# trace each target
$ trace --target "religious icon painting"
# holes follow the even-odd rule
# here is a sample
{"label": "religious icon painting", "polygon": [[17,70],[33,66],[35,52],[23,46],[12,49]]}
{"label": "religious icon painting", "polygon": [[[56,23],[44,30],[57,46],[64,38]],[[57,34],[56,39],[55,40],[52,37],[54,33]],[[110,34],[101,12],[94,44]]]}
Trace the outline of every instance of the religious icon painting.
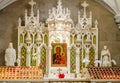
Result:
{"label": "religious icon painting", "polygon": [[67,66],[67,44],[65,43],[52,43],[51,46],[52,44],[51,57],[51,66],[54,67],[63,67]]}

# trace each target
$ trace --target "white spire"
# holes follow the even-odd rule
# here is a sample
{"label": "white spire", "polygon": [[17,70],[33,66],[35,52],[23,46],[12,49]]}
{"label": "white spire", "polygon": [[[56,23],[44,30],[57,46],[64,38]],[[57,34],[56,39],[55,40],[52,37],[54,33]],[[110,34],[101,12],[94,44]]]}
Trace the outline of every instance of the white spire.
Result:
{"label": "white spire", "polygon": [[84,17],[86,17],[86,8],[88,5],[86,1],[85,1],[80,5],[83,6],[84,10],[83,18]]}
{"label": "white spire", "polygon": [[27,10],[26,8],[25,10],[25,25],[26,27],[28,17]]}
{"label": "white spire", "polygon": [[36,3],[37,2],[35,2],[32,0],[28,3],[31,5],[31,16],[34,16],[33,8]]}
{"label": "white spire", "polygon": [[21,18],[19,16],[18,22],[18,26],[21,26]]}
{"label": "white spire", "polygon": [[58,13],[62,13],[63,12],[62,7],[62,2],[63,1],[59,0],[58,1],[57,5],[58,3],[56,11],[57,15]]}
{"label": "white spire", "polygon": [[57,9],[62,9],[62,2],[63,1],[59,0],[58,1]]}
{"label": "white spire", "polygon": [[98,25],[98,21],[96,20],[95,20],[95,27],[96,29]]}
{"label": "white spire", "polygon": [[49,11],[49,19],[48,17],[47,21],[56,20],[67,20],[71,21],[70,14],[70,10],[67,8],[63,8],[62,5],[62,0],[58,0],[57,5],[57,7],[55,9],[54,7],[50,10]]}
{"label": "white spire", "polygon": [[38,21],[37,22],[39,23],[39,8],[37,11],[37,19]]}

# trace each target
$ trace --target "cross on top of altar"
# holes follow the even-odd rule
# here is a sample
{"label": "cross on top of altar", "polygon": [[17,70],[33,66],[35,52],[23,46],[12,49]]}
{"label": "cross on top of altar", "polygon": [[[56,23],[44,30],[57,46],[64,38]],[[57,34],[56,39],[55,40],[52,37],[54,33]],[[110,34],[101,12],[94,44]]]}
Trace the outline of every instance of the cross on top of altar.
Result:
{"label": "cross on top of altar", "polygon": [[32,6],[30,7],[32,7],[37,3],[32,0],[28,3]]}
{"label": "cross on top of altar", "polygon": [[57,9],[61,9],[60,10],[62,9],[62,4],[61,0],[58,0],[58,4]]}
{"label": "cross on top of altar", "polygon": [[88,6],[87,2],[85,1],[80,5],[84,8],[84,12],[83,17],[86,17],[86,9]]}
{"label": "cross on top of altar", "polygon": [[33,10],[33,8],[36,3],[37,2],[35,2],[32,0],[28,3],[31,5],[31,16],[33,16],[34,15]]}
{"label": "cross on top of altar", "polygon": [[85,8],[89,5],[87,3],[85,0],[81,5]]}
{"label": "cross on top of altar", "polygon": [[[82,29],[85,29],[87,33],[88,31],[89,33],[89,29],[92,28],[92,14],[91,10],[89,15],[87,15],[87,10],[86,9],[89,5],[85,0],[81,5],[83,8],[83,14],[81,14],[80,10],[78,13],[78,21],[77,28],[79,29],[76,29],[76,33],[77,32]],[[95,28],[97,28],[97,22],[96,24],[95,22],[96,26]]]}

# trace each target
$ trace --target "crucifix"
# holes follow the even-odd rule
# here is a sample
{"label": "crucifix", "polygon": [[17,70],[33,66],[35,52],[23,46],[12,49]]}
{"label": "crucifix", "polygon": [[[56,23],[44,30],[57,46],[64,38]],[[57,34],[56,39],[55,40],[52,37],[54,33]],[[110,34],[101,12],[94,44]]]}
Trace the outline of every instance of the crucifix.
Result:
{"label": "crucifix", "polygon": [[56,70],[60,73],[59,74],[61,73],[59,72],[63,70],[59,68],[59,69]]}
{"label": "crucifix", "polygon": [[81,5],[84,9],[84,13],[83,16],[86,17],[86,8],[88,5],[85,0]]}
{"label": "crucifix", "polygon": [[31,5],[31,16],[35,15],[34,14],[33,11],[33,6],[37,3],[32,0],[28,3]]}

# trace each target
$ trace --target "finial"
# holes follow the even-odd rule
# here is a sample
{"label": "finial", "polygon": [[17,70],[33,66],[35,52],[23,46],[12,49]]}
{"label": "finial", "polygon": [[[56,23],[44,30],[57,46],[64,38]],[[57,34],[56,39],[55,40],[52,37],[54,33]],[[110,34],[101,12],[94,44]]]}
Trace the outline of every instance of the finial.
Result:
{"label": "finial", "polygon": [[97,28],[98,22],[99,21],[95,20],[95,28]]}
{"label": "finial", "polygon": [[26,27],[26,23],[29,21],[27,21],[28,17],[27,9],[25,9],[25,25]]}
{"label": "finial", "polygon": [[37,17],[39,23],[39,8],[37,11]]}
{"label": "finial", "polygon": [[98,24],[98,22],[99,21],[95,20],[95,24]]}
{"label": "finial", "polygon": [[32,7],[37,3],[32,0],[28,3],[32,6],[30,7]]}
{"label": "finial", "polygon": [[21,18],[19,16],[18,22],[18,26],[21,26]]}
{"label": "finial", "polygon": [[62,8],[62,1],[60,0],[58,0],[58,3],[57,8],[59,12]]}
{"label": "finial", "polygon": [[86,15],[86,8],[88,5],[86,1],[84,1],[81,5],[83,6],[84,10],[84,15],[83,15],[85,19]]}
{"label": "finial", "polygon": [[27,9],[25,9],[25,15],[27,18]]}
{"label": "finial", "polygon": [[87,3],[85,0],[81,5],[85,8],[89,5]]}
{"label": "finial", "polygon": [[58,0],[58,5],[62,5],[62,1],[60,0]]}
{"label": "finial", "polygon": [[31,16],[33,16],[34,15],[33,10],[33,8],[36,3],[37,2],[35,2],[32,0],[28,3],[31,5]]}

